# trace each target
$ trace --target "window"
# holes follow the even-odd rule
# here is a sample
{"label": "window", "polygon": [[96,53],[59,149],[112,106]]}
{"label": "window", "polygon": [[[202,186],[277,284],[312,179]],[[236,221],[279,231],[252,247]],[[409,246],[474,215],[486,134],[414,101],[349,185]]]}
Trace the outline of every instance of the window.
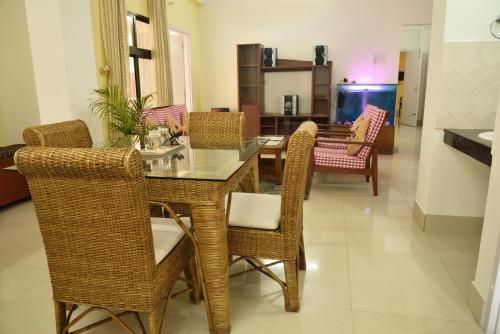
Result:
{"label": "window", "polygon": [[[141,98],[142,96],[156,92],[156,86],[154,66],[151,53],[152,45],[152,34],[148,18],[144,16],[132,13],[127,13],[127,19],[129,54],[129,74],[130,86],[129,97],[133,99]],[[156,105],[155,100],[152,104]]]}

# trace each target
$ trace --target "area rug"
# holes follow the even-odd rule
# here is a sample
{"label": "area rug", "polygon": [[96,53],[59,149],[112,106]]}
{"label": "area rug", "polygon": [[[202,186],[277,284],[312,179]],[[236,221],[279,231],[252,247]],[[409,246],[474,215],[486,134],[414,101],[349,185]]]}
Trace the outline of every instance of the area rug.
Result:
{"label": "area rug", "polygon": [[272,181],[264,180],[260,180],[259,186],[260,188],[260,193],[269,194],[273,194],[277,195],[281,194],[282,186],[280,185],[274,185],[276,184]]}

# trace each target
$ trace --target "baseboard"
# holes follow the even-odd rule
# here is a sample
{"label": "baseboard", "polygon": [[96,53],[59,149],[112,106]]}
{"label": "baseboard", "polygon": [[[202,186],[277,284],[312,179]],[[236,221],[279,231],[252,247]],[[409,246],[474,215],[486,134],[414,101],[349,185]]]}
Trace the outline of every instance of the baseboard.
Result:
{"label": "baseboard", "polygon": [[467,232],[481,232],[484,217],[450,216],[452,215],[439,215],[425,214],[416,200],[415,199],[413,209],[413,215],[417,223],[421,226],[423,230],[441,231],[456,230]]}
{"label": "baseboard", "polygon": [[478,323],[481,324],[483,311],[486,300],[481,294],[477,288],[474,281],[473,281],[471,282],[470,283],[470,289],[469,293],[466,297],[466,301],[471,311],[473,316]]}

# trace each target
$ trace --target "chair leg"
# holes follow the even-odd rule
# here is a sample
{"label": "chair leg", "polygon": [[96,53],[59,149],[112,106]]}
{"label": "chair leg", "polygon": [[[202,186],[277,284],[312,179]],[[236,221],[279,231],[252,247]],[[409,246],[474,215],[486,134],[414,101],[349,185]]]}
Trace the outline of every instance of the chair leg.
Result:
{"label": "chair leg", "polygon": [[311,151],[308,167],[307,174],[306,187],[304,197],[304,198],[306,201],[309,197],[310,192],[312,185],[312,181],[314,173],[314,146]]}
{"label": "chair leg", "polygon": [[56,324],[56,334],[60,334],[64,331],[63,330],[66,325],[66,304],[61,302],[54,301],[55,312]]}
{"label": "chair leg", "polygon": [[193,256],[188,262],[184,269],[184,272],[186,277],[187,283],[193,290],[190,294],[191,301],[195,304],[199,304],[201,300],[201,282],[198,276],[196,266],[195,257]]}
{"label": "chair leg", "polygon": [[155,310],[149,313],[148,316],[150,330],[150,334],[160,334],[159,321],[159,316],[158,311],[156,308]]}
{"label": "chair leg", "polygon": [[305,246],[304,241],[303,232],[301,232],[299,247],[299,258],[298,256],[299,262],[299,270],[305,271],[307,267],[305,253]]}
{"label": "chair leg", "polygon": [[374,146],[373,150],[372,163],[372,169],[371,167],[372,174],[372,178],[373,192],[374,196],[378,196],[378,147]]}
{"label": "chair leg", "polygon": [[286,311],[291,312],[298,312],[300,308],[299,296],[298,285],[298,256],[296,260],[290,260],[284,261],[285,276],[286,278],[287,293],[285,295],[285,307]]}
{"label": "chair leg", "polygon": [[[370,159],[367,159],[365,163],[365,167],[366,169],[370,169]],[[365,175],[366,184],[367,183],[369,183],[370,179],[370,175]]]}

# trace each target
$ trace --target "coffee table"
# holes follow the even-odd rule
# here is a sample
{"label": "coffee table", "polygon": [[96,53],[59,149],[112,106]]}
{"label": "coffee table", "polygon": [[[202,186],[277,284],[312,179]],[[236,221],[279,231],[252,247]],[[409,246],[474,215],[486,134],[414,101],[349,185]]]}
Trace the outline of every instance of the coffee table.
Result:
{"label": "coffee table", "polygon": [[268,142],[264,146],[259,149],[259,154],[267,154],[274,155],[274,181],[276,185],[281,185],[282,181],[282,152],[286,151],[290,137],[291,136],[270,136]]}

